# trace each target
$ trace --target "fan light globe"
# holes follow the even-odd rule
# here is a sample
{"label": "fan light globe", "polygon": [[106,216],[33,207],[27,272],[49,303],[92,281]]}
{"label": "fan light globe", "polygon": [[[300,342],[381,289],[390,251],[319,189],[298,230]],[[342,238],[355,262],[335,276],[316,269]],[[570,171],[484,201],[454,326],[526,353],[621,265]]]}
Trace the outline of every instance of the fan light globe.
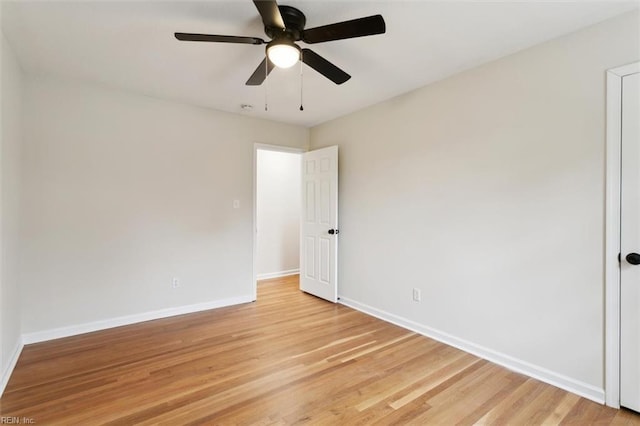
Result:
{"label": "fan light globe", "polygon": [[267,55],[270,61],[276,66],[280,68],[289,68],[296,64],[300,58],[300,49],[296,45],[287,43],[277,43],[267,46]]}

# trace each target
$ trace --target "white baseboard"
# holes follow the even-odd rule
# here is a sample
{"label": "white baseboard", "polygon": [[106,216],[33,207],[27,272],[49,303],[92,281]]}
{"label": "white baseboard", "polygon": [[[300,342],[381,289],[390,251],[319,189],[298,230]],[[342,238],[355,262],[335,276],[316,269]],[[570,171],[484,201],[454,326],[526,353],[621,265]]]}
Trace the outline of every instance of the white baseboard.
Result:
{"label": "white baseboard", "polygon": [[46,330],[23,334],[22,339],[23,344],[30,344],[87,333],[141,322],[197,312],[228,306],[251,302],[255,300],[251,295],[243,296],[189,305],[124,316],[77,325]]}
{"label": "white baseboard", "polygon": [[512,370],[565,390],[601,404],[605,403],[605,393],[603,388],[599,388],[527,362],[456,337],[401,317],[358,302],[339,295],[339,303],[375,317],[462,350]]}
{"label": "white baseboard", "polygon": [[2,371],[2,375],[0,385],[0,397],[1,397],[8,383],[12,373],[16,365],[20,355],[24,346],[23,340],[24,339],[20,338],[17,343],[13,351],[7,367]]}
{"label": "white baseboard", "polygon": [[289,270],[267,273],[257,274],[257,280],[262,280],[276,278],[293,275],[299,274],[299,269],[291,269],[293,270]]}

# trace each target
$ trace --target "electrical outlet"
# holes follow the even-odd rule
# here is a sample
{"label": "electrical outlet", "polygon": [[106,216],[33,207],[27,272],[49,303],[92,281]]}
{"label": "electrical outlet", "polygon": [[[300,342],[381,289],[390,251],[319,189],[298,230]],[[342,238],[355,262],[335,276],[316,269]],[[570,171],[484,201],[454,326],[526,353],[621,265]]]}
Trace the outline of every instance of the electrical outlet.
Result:
{"label": "electrical outlet", "polygon": [[176,277],[175,276],[172,280],[172,288],[178,288],[180,286],[179,279]]}
{"label": "electrical outlet", "polygon": [[417,288],[413,288],[413,292],[412,297],[413,295],[413,301],[418,302],[422,301],[421,300],[421,290]]}

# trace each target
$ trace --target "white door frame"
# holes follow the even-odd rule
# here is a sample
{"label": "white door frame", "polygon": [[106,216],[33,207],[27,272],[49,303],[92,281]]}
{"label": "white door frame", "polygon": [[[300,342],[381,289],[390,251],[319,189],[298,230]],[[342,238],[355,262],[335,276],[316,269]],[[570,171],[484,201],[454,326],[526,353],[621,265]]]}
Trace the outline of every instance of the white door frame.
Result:
{"label": "white door frame", "polygon": [[252,264],[252,299],[253,301],[257,300],[257,269],[256,265],[257,261],[257,162],[258,150],[264,150],[280,152],[301,154],[308,151],[306,149],[291,147],[258,143],[254,143],[253,164],[253,198],[252,207],[253,211],[252,238],[253,249]]}
{"label": "white door frame", "polygon": [[621,170],[620,165],[621,147],[622,81],[623,77],[640,71],[640,62],[630,64],[607,70],[606,105],[606,177],[605,220],[605,404],[615,408],[620,408],[620,271],[618,257],[620,249],[620,210]]}

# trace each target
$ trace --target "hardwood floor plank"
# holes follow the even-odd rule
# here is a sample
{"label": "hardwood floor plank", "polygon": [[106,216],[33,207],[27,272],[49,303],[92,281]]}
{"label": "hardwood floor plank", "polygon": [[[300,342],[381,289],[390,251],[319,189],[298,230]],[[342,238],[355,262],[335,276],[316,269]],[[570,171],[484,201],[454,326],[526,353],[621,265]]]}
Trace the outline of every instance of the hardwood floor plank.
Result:
{"label": "hardwood floor plank", "polygon": [[0,402],[0,415],[31,418],[38,424],[178,425],[203,424],[265,425],[474,424],[511,425],[528,424],[569,424],[640,425],[640,415],[626,410],[613,410],[508,370],[474,356],[343,306],[329,303],[298,291],[297,275],[259,282],[257,302],[153,321],[26,346]]}
{"label": "hardwood floor plank", "polygon": [[613,426],[623,426],[638,425],[638,418],[640,414],[634,412],[623,408],[623,409],[617,411],[615,416],[611,424]]}
{"label": "hardwood floor plank", "polygon": [[512,417],[510,418],[510,422],[517,424],[541,424],[552,414],[562,401],[566,392],[556,388],[544,386],[546,387],[525,407]]}
{"label": "hardwood floor plank", "polygon": [[578,401],[580,397],[574,394],[564,393],[560,402],[556,406],[552,412],[542,422],[543,424],[554,425],[558,425],[568,414],[573,407]]}
{"label": "hardwood floor plank", "polygon": [[460,351],[455,351],[457,352],[443,359],[432,361],[433,372],[411,386],[404,389],[409,393],[400,393],[388,404],[395,410],[399,410],[407,404],[426,394],[426,393],[457,375],[475,363],[479,362],[478,358],[472,355],[464,353]]}

